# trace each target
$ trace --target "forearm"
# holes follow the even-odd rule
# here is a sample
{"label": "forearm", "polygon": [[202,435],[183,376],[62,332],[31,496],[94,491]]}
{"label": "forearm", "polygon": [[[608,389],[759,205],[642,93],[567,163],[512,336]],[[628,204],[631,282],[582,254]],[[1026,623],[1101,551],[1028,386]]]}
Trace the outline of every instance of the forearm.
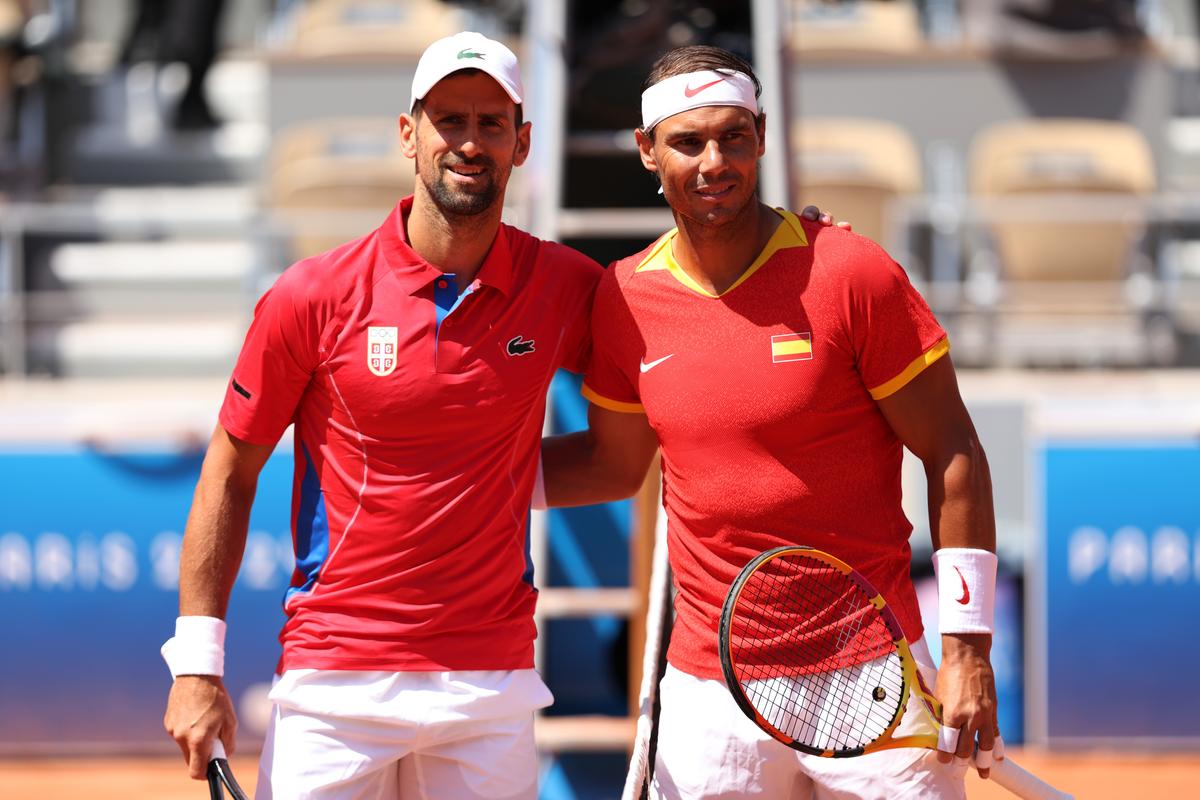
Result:
{"label": "forearm", "polygon": [[186,526],[180,562],[180,613],[175,636],[163,645],[163,654],[174,677],[163,725],[181,749],[193,778],[203,779],[214,736],[220,736],[228,752],[233,752],[237,723],[233,706],[222,680],[224,665],[224,625],[202,617],[225,619],[229,597],[244,552],[249,517],[259,473],[274,445],[254,445],[234,438],[218,425],[210,441]]}
{"label": "forearm", "polygon": [[[961,731],[962,741],[956,752],[959,757],[970,757],[977,743],[982,750],[993,750],[994,736],[997,732],[995,680],[990,661],[993,622],[995,562],[995,532],[990,481],[986,459],[976,438],[970,437],[971,445],[958,450],[937,475],[930,475],[930,518],[938,576],[941,659],[936,690],[943,704],[946,724]],[[951,756],[943,753],[938,755],[944,762]]]}
{"label": "forearm", "polygon": [[[971,435],[945,461],[928,469],[931,534],[935,551],[945,548],[964,548],[995,552],[995,527],[990,475],[986,457],[977,438]],[[955,632],[942,634],[943,657],[949,661],[987,659],[990,652],[992,634]],[[990,586],[977,586],[976,592],[994,591]]]}
{"label": "forearm", "polygon": [[620,466],[608,457],[590,430],[544,438],[542,442],[542,456],[546,498],[549,506],[578,506],[624,499],[634,494],[642,484],[649,462],[638,471],[636,463]]}
{"label": "forearm", "polygon": [[231,751],[235,741],[236,715],[222,679],[224,668],[224,625],[201,617],[225,618],[230,593],[244,548],[249,510],[253,495],[229,481],[217,478],[207,459],[190,513],[181,556],[180,593],[180,616],[174,637],[164,644],[162,651],[174,677],[163,725],[180,747],[193,779],[203,779],[214,737],[220,737]]}
{"label": "forearm", "polygon": [[230,481],[202,480],[197,487],[183,542],[180,566],[180,616],[198,615],[225,618],[229,598],[243,555],[248,528],[249,512],[253,497],[253,488],[247,497],[245,490],[230,485]]}
{"label": "forearm", "polygon": [[250,510],[254,499],[258,474],[272,448],[246,445],[235,440],[219,428],[215,433],[203,465],[186,526],[180,561],[180,615],[225,618],[229,597],[241,563],[246,541]]}
{"label": "forearm", "polygon": [[971,435],[961,445],[948,453],[942,459],[927,461],[925,467],[928,486],[929,517],[932,543],[935,550],[943,548],[973,548],[995,552],[995,526],[990,473],[985,453],[977,438]]}

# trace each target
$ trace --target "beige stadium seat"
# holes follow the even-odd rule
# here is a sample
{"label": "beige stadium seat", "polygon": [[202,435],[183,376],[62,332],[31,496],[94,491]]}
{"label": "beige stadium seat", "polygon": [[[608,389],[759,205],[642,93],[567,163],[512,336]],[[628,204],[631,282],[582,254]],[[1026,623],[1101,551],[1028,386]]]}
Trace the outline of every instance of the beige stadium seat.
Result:
{"label": "beige stadium seat", "polygon": [[294,221],[290,256],[297,259],[318,253],[365,234],[378,225],[400,198],[412,193],[415,181],[414,162],[400,153],[398,124],[394,117],[359,119],[334,119],[300,124],[283,132],[272,150],[266,186],[266,203],[283,222]]}
{"label": "beige stadium seat", "polygon": [[801,54],[834,53],[907,53],[919,50],[924,46],[918,11],[913,0],[861,0],[832,4],[818,0],[793,0],[791,4],[792,23],[788,38],[792,49]]}
{"label": "beige stadium seat", "polygon": [[464,12],[438,0],[309,0],[298,13],[292,52],[297,55],[313,58],[418,56],[430,42],[463,30],[468,21]]}
{"label": "beige stadium seat", "polygon": [[[1144,228],[1139,200],[1155,190],[1154,162],[1144,137],[1134,127],[1118,122],[1064,119],[1003,123],[981,133],[973,144],[970,162],[971,191],[979,198],[1024,199],[1031,209],[1044,208],[1044,221],[1030,220],[1026,213],[1010,220],[1000,219],[990,226],[1007,281],[1111,283],[1125,278],[1132,248]],[[1098,218],[1113,212],[1113,202],[1127,201],[1127,213],[1117,220]],[[1096,201],[1094,219],[1077,220],[1090,198]]]}
{"label": "beige stadium seat", "polygon": [[855,231],[887,246],[890,229],[889,206],[899,197],[921,191],[921,165],[917,149],[910,135],[902,128],[892,123],[879,120],[844,118],[802,120],[793,127],[793,155],[795,159],[796,186],[794,194],[796,207],[813,204],[834,214],[838,219],[850,221]]}
{"label": "beige stadium seat", "polygon": [[[1141,319],[1149,309],[1146,282],[1153,277],[1142,267],[1135,248],[1145,231],[1145,201],[1156,187],[1153,157],[1141,132],[1122,122],[1073,119],[1044,119],[999,124],[977,135],[970,157],[970,189],[986,214],[988,235],[997,261],[999,322],[1011,330],[1022,318],[1045,333],[1054,329],[1077,331],[1079,349],[1089,352],[1088,361],[1104,360],[1099,350],[1107,339],[1125,342],[1143,335]],[[1138,360],[1144,349],[1130,346],[1118,360]],[[1088,340],[1088,319],[1099,336]]]}

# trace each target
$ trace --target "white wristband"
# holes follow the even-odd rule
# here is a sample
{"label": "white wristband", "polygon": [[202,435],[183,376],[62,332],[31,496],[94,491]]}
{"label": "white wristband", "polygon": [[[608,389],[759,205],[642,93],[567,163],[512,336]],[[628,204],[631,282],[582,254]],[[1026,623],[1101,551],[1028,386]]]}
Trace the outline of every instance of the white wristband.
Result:
{"label": "white wristband", "polygon": [[548,507],[545,490],[543,464],[539,450],[536,472],[535,483],[533,489],[531,500],[531,508],[535,510],[546,510]]}
{"label": "white wristband", "polygon": [[933,554],[933,563],[938,586],[939,602],[939,632],[943,634],[966,633],[993,633],[995,586],[998,559],[996,554],[986,550],[970,548],[942,548]]}
{"label": "white wristband", "polygon": [[203,675],[224,676],[224,643],[227,626],[225,621],[214,617],[200,616],[182,616],[177,618],[175,636],[167,640],[161,647],[161,653],[169,668],[173,678],[183,675]]}

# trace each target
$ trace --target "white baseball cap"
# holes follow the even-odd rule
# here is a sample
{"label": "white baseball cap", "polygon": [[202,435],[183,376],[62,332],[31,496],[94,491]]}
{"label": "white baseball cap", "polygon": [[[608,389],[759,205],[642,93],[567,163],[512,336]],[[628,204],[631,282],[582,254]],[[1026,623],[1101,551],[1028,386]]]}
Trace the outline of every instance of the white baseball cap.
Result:
{"label": "white baseball cap", "polygon": [[494,78],[516,104],[522,104],[523,90],[517,57],[508,47],[477,32],[462,32],[434,41],[424,52],[418,62],[412,82],[412,96],[409,108],[424,97],[435,84],[454,72],[465,69],[479,69]]}

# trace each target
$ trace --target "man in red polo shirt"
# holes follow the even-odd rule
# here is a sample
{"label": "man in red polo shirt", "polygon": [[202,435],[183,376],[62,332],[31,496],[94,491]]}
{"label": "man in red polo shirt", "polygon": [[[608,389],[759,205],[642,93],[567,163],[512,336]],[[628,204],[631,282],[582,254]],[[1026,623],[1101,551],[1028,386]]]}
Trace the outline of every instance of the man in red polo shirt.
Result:
{"label": "man in red polo shirt", "polygon": [[[643,166],[658,176],[678,226],[645,250],[610,267],[600,281],[593,310],[592,356],[583,391],[591,402],[588,431],[547,440],[543,446],[545,496],[551,505],[575,505],[627,496],[640,485],[655,449],[661,447],[670,562],[676,585],[676,617],[663,678],[654,795],[666,798],[965,798],[963,766],[979,744],[978,764],[985,776],[996,738],[995,687],[989,660],[992,586],[995,578],[994,527],[987,463],[957,388],[946,335],[901,268],[875,243],[845,231],[817,226],[759,202],[755,194],[765,126],[751,67],[728,51],[698,46],[671,51],[655,64],[642,95],[643,127],[636,132]],[[773,740],[742,714],[721,680],[717,626],[725,593],[741,569],[759,551],[801,543],[831,552],[863,572],[899,615],[920,667],[935,678],[909,573],[911,527],[901,508],[901,457],[905,445],[923,460],[929,482],[930,517],[941,590],[942,663],[935,680],[948,730],[962,729],[957,741],[946,740],[943,753],[908,748],[849,759],[825,759],[796,752]]]}
{"label": "man in red polo shirt", "polygon": [[163,650],[175,678],[164,723],[185,754],[192,778],[202,777],[216,737],[232,750],[237,719],[222,683],[224,615],[243,549],[258,473],[289,423],[295,426],[295,470],[292,520],[297,563],[286,599],[279,679],[272,692],[275,709],[260,771],[259,798],[429,797],[534,799],[537,791],[532,716],[552,698],[533,667],[535,593],[527,553],[526,524],[549,383],[558,367],[581,371],[585,364],[590,303],[602,268],[579,253],[500,223],[509,172],[526,159],[531,127],[521,121],[522,88],[516,58],[507,48],[478,34],[463,33],[433,43],[421,58],[413,80],[411,112],[399,118],[403,150],[417,162],[415,195],[402,200],[377,231],[290,267],[259,302],[208,449],[183,542],[178,630]]}

